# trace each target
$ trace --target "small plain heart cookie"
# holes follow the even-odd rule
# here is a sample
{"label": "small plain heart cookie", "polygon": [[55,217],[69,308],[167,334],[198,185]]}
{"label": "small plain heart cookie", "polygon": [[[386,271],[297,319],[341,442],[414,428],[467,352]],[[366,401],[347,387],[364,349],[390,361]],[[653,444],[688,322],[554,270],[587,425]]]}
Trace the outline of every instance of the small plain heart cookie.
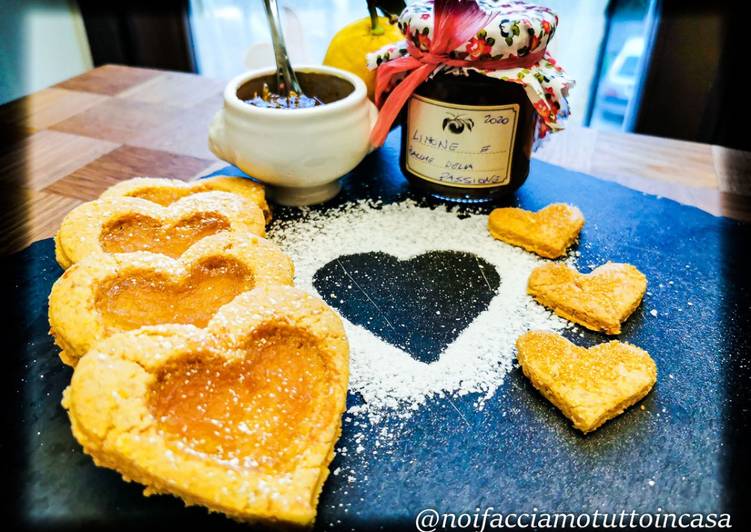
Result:
{"label": "small plain heart cookie", "polygon": [[566,319],[582,325],[591,330],[612,335],[620,334],[622,324],[640,304],[647,287],[647,280],[644,274],[630,264],[614,263],[609,262],[598,267],[588,274],[582,274],[564,264],[550,263],[539,266],[532,271],[528,281],[528,292],[540,303]]}
{"label": "small plain heart cookie", "polygon": [[310,526],[315,518],[318,498],[328,473],[334,445],[341,432],[341,417],[345,408],[348,384],[348,345],[341,319],[321,300],[289,286],[256,287],[220,310],[205,329],[177,324],[152,326],[112,336],[102,341],[79,361],[63,399],[75,438],[98,465],[116,470],[125,478],[145,485],[144,495],[167,493],[242,521]]}
{"label": "small plain heart cookie", "polygon": [[573,421],[575,427],[585,433],[593,431],[609,420],[619,415],[626,409],[646,396],[656,382],[657,372],[655,363],[646,351],[630,344],[612,341],[586,349],[575,345],[556,333],[541,331],[530,331],[518,338],[516,342],[518,360],[524,373],[536,388],[567,417]]}
{"label": "small plain heart cookie", "polygon": [[520,247],[544,257],[554,259],[565,255],[567,249],[577,238],[585,222],[583,215],[577,207],[562,203],[550,204],[536,213],[518,208],[499,208],[492,211],[488,221],[488,229],[493,237],[510,244]]}

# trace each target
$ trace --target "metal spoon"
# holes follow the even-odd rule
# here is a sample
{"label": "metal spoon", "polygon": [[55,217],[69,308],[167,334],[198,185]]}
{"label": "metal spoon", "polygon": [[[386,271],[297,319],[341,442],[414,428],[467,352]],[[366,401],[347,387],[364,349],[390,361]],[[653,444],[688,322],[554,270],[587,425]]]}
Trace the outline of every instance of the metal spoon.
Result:
{"label": "metal spoon", "polygon": [[290,97],[297,98],[304,100],[305,98],[295,73],[290,64],[282,31],[278,9],[276,0],[264,0],[267,19],[270,27],[272,40],[277,68],[276,75],[277,86],[276,89],[277,94],[287,98],[288,106]]}

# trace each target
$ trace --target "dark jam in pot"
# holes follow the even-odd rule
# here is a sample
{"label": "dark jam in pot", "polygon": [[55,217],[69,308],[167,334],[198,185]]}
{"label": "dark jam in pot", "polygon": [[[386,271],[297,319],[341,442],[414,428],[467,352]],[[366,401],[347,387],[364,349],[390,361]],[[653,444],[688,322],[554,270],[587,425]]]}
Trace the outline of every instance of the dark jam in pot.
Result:
{"label": "dark jam in pot", "polygon": [[537,115],[524,90],[520,85],[503,81],[470,71],[468,75],[440,73],[418,87],[408,102],[402,115],[402,139],[400,161],[401,169],[410,182],[421,191],[432,196],[459,202],[492,201],[518,189],[525,181],[528,174]]}
{"label": "dark jam in pot", "polygon": [[289,99],[273,92],[268,88],[276,85],[275,75],[270,74],[250,79],[237,88],[236,97],[246,104],[259,107],[279,109],[294,109],[315,107],[332,103],[345,98],[354,91],[354,86],[348,81],[334,75],[296,70],[296,72],[304,97],[298,96]]}
{"label": "dark jam in pot", "polygon": [[255,93],[252,98],[245,100],[246,103],[257,107],[279,109],[297,109],[313,107],[324,104],[318,97],[311,97],[304,94],[297,95],[294,91],[290,91],[289,97],[281,95],[271,91],[267,83],[263,83],[261,94]]}

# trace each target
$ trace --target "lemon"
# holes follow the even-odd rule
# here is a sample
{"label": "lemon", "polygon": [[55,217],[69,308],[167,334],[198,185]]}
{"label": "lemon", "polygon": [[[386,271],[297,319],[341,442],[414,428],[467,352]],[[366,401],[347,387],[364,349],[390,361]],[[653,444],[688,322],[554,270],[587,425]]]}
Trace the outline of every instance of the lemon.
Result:
{"label": "lemon", "polygon": [[403,36],[396,24],[392,24],[387,17],[377,17],[378,22],[374,28],[370,17],[365,17],[347,25],[335,34],[329,45],[323,64],[348,71],[360,77],[365,82],[368,89],[368,97],[373,101],[375,88],[375,71],[368,70],[366,63],[366,54],[375,51],[384,46],[401,40]]}

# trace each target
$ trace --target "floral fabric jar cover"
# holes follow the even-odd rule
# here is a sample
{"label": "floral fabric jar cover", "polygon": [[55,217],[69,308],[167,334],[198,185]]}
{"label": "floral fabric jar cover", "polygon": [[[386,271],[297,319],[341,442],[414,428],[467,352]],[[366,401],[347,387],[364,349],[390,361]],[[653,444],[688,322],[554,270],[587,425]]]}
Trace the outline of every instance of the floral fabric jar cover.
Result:
{"label": "floral fabric jar cover", "polygon": [[[488,22],[474,36],[451,51],[448,57],[464,61],[467,66],[440,65],[432,72],[431,77],[442,71],[457,75],[464,75],[471,70],[495,78],[523,86],[528,97],[539,115],[536,136],[538,140],[546,137],[548,133],[563,129],[563,122],[570,114],[567,98],[568,91],[575,83],[545,49],[556,31],[558,16],[548,8],[519,1],[501,3],[490,0],[476,0],[477,4],[487,15]],[[368,68],[375,69],[381,65],[410,54],[410,46],[425,53],[430,52],[435,35],[434,20],[434,0],[418,0],[406,7],[400,15],[398,24],[405,36],[405,40],[386,46],[367,56]],[[490,61],[517,60],[533,54],[542,54],[540,59],[531,66],[491,69],[472,66],[472,62],[485,63]],[[407,74],[402,74],[392,77],[385,93],[397,85]],[[474,0],[453,0],[458,3]]]}

